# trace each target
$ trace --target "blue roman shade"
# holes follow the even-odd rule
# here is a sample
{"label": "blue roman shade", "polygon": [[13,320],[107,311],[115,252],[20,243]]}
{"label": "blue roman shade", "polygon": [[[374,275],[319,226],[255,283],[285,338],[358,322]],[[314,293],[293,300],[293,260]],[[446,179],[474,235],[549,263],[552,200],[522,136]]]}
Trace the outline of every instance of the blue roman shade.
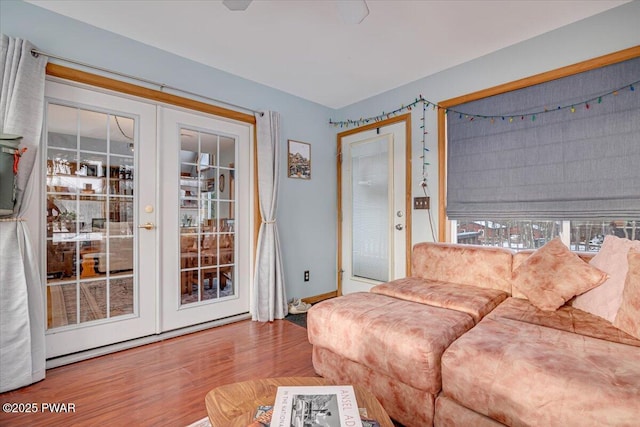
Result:
{"label": "blue roman shade", "polygon": [[509,219],[583,219],[640,218],[640,86],[640,57],[629,60],[544,83],[452,107],[447,111],[447,216],[451,219],[474,218]]}

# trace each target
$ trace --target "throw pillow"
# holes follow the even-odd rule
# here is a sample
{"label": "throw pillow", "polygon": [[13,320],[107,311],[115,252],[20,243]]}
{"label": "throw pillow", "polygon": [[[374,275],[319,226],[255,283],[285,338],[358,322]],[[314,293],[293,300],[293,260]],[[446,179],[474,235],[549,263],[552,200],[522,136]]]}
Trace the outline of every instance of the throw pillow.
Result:
{"label": "throw pillow", "polygon": [[564,245],[560,239],[556,238],[546,244],[531,255],[514,270],[512,278],[514,287],[525,295],[534,306],[545,311],[554,311],[574,296],[581,294],[603,283],[609,277],[606,273],[586,263]]}
{"label": "throw pillow", "polygon": [[640,250],[640,241],[633,241],[607,234],[599,251],[589,263],[591,265],[609,274],[609,279],[599,286],[576,297],[572,304],[572,306],[605,319],[613,323],[622,302],[623,292],[628,269],[627,255],[631,247]]}
{"label": "throw pillow", "polygon": [[624,287],[622,301],[621,305],[614,322],[616,327],[639,339],[640,339],[640,252],[632,248],[628,254],[628,272]]}

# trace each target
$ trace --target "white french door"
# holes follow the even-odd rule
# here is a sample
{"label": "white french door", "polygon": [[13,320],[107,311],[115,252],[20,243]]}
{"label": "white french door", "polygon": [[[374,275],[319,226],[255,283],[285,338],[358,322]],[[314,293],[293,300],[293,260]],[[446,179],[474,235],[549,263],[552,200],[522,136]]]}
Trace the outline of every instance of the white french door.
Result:
{"label": "white french door", "polygon": [[376,284],[403,277],[407,274],[407,240],[410,214],[407,210],[406,185],[407,166],[406,158],[407,138],[405,121],[355,133],[341,137],[341,204],[342,208],[341,239],[342,294],[363,291],[367,291]]}
{"label": "white french door", "polygon": [[165,331],[249,312],[252,248],[252,168],[253,126],[186,111],[161,107],[159,114],[161,129],[160,169],[162,173],[162,237],[161,241],[162,277],[161,329]]}
{"label": "white french door", "polygon": [[42,238],[46,278],[46,355],[48,359],[153,335],[180,328],[248,313],[252,272],[253,203],[253,125],[171,108],[81,86],[47,79],[42,172],[42,204],[46,209]]}
{"label": "white french door", "polygon": [[46,169],[45,191],[46,223],[43,234],[46,280],[46,357],[51,358],[156,333],[156,298],[157,266],[155,252],[157,245],[157,231],[137,228],[139,223],[156,223],[156,144],[155,105],[53,81],[47,81],[43,156]]}

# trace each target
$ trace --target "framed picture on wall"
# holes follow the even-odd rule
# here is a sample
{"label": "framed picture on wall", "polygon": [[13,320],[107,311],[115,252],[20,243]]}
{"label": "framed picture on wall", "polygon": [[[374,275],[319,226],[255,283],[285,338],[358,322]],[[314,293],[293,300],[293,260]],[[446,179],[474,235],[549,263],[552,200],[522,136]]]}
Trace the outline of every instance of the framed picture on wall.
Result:
{"label": "framed picture on wall", "polygon": [[311,177],[311,159],[310,155],[311,149],[311,144],[292,140],[288,140],[288,177],[309,180]]}

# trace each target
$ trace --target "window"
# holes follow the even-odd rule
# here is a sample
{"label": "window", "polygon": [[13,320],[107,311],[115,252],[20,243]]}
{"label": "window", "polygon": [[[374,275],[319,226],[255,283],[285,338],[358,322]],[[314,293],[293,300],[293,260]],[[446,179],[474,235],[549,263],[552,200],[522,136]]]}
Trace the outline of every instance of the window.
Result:
{"label": "window", "polygon": [[632,240],[640,240],[640,219],[630,220],[595,220],[561,221],[509,220],[481,220],[461,219],[454,222],[452,241],[457,243],[478,245],[503,247],[518,250],[535,249],[540,247],[553,238],[560,237],[573,251],[586,252],[598,252],[606,235],[614,235]]}
{"label": "window", "polygon": [[[638,77],[640,70],[640,50],[633,48],[439,103],[439,126],[447,129],[439,135],[439,149],[446,157],[439,164],[440,187],[440,239],[479,244],[505,246],[517,249],[534,248],[557,235],[574,250],[596,251],[606,234],[615,234],[638,240],[636,228],[640,211],[640,170],[636,167],[640,154],[635,137],[640,129],[640,99],[637,95]],[[539,221],[534,218],[559,218],[555,221]],[[457,220],[449,227],[446,220]],[[445,230],[452,230],[447,237]]]}

